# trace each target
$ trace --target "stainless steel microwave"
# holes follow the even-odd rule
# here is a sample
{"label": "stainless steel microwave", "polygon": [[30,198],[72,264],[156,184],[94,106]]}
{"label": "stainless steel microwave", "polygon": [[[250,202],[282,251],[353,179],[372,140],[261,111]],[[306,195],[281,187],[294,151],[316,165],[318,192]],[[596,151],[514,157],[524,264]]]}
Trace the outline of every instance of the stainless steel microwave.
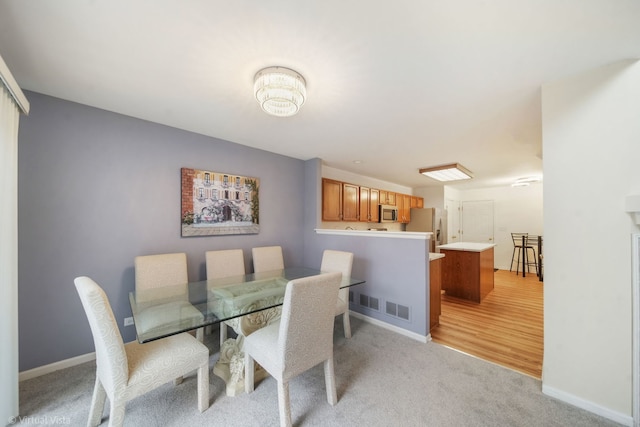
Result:
{"label": "stainless steel microwave", "polygon": [[379,222],[398,222],[398,210],[396,206],[384,205],[379,205]]}

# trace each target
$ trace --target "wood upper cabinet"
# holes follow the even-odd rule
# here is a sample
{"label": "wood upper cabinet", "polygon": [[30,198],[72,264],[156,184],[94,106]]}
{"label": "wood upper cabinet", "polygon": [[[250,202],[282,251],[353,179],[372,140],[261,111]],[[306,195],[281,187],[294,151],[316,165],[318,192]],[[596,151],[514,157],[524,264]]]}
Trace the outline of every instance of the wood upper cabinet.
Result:
{"label": "wood upper cabinet", "polygon": [[424,208],[424,199],[420,197],[415,196],[411,196],[411,208]]}
{"label": "wood upper cabinet", "polygon": [[395,193],[384,190],[379,190],[379,204],[394,206],[396,205],[396,195]]}
{"label": "wood upper cabinet", "polygon": [[370,189],[369,212],[369,222],[379,222],[379,190],[375,189]]}
{"label": "wood upper cabinet", "polygon": [[322,178],[322,221],[342,221],[342,194],[343,182]]}
{"label": "wood upper cabinet", "polygon": [[379,190],[360,186],[360,222],[378,222],[379,214],[378,208],[379,200]]}
{"label": "wood upper cabinet", "polygon": [[398,222],[402,223],[406,223],[410,222],[411,196],[404,194],[396,194],[396,204],[398,208]]}
{"label": "wood upper cabinet", "polygon": [[342,183],[342,221],[359,221],[360,199],[360,187],[356,185],[346,183]]}

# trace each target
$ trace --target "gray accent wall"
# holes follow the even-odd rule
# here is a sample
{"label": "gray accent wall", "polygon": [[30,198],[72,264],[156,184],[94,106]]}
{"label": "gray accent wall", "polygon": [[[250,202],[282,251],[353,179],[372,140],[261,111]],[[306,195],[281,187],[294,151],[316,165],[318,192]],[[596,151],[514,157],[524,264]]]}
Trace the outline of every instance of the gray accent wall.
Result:
{"label": "gray accent wall", "polygon": [[[305,200],[304,265],[320,268],[323,250],[327,249],[342,250],[354,253],[352,276],[366,280],[365,284],[355,286],[350,289],[354,300],[350,305],[350,309],[370,317],[423,336],[429,335],[429,279],[428,240],[400,239],[396,238],[335,235],[315,234],[316,224],[320,224],[322,162],[318,159],[310,159],[305,164]],[[399,317],[387,313],[387,302],[401,308]],[[377,301],[377,309],[360,303],[371,301],[371,297]],[[403,315],[407,312],[404,308],[408,309],[408,319]]]}
{"label": "gray accent wall", "polygon": [[[247,271],[251,270],[250,249],[255,246],[282,245],[286,265],[300,265],[304,263],[303,253],[305,162],[287,157],[74,103],[32,92],[26,92],[32,108],[30,116],[21,118],[19,134],[19,332],[20,372],[94,351],[90,328],[73,284],[74,277],[85,275],[91,277],[104,288],[109,298],[125,342],[135,340],[134,327],[123,327],[123,319],[131,315],[128,297],[134,286],[133,259],[139,255],[176,252],[187,252],[190,281],[205,279],[204,252],[210,249],[243,248]],[[184,166],[260,178],[260,234],[242,235],[182,238],[180,234],[180,170]]]}

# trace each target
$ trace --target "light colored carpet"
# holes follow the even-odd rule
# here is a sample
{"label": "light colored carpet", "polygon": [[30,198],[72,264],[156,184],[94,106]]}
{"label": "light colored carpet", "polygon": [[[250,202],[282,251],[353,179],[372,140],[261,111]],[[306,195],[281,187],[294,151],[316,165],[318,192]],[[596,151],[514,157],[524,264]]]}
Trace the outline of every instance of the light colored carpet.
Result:
{"label": "light colored carpet", "polygon": [[[424,344],[352,317],[353,337],[349,340],[343,339],[341,319],[336,320],[334,349],[338,404],[332,408],[326,401],[322,364],[296,378],[290,384],[293,425],[305,426],[613,426],[618,424],[541,394],[541,381],[463,354],[434,343]],[[210,408],[203,413],[198,413],[196,395],[196,373],[177,386],[170,383],[130,402],[126,409],[125,426],[275,426],[279,424],[276,383],[272,378],[261,381],[251,395],[226,397],[222,380],[212,374],[210,388]],[[53,419],[60,424],[76,426],[86,425],[95,375],[95,362],[90,362],[20,383],[20,408],[24,423],[54,424]],[[215,329],[206,340],[212,351],[211,366],[218,358],[218,333]],[[108,402],[102,425],[108,425]]]}

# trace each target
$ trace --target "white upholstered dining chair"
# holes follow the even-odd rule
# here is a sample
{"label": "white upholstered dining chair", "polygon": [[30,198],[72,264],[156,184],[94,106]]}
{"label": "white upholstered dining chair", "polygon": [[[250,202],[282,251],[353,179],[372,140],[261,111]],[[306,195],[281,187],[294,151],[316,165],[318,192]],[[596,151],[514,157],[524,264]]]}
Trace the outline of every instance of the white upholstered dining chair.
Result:
{"label": "white upholstered dining chair", "polygon": [[[324,250],[321,265],[321,271],[326,272],[341,272],[343,277],[350,277],[352,268],[353,258],[353,253],[333,250]],[[343,322],[344,334],[346,338],[351,338],[351,332],[349,312],[349,288],[340,288],[338,296],[338,300],[336,306],[335,316],[343,315]]]}
{"label": "white upholstered dining chair", "polygon": [[110,400],[109,427],[123,426],[126,402],[150,391],[176,378],[197,370],[198,406],[201,413],[209,407],[209,349],[189,334],[183,333],[140,345],[137,341],[124,344],[106,294],[98,284],[88,277],[77,277],[74,282],[89,322],[94,341],[96,356],[96,380],[89,415],[88,426],[96,426],[101,423],[106,397]]}
{"label": "white upholstered dining chair", "polygon": [[254,361],[260,364],[278,382],[278,395],[280,422],[281,426],[291,426],[291,417],[289,393],[289,380],[323,362],[327,400],[333,406],[337,401],[337,397],[334,372],[333,347],[333,329],[335,307],[342,274],[334,272],[292,280],[287,283],[281,317],[279,321],[256,331],[244,339],[245,365],[245,390],[250,394],[254,389]]}
{"label": "white upholstered dining chair", "polygon": [[[207,279],[216,279],[237,276],[243,276],[245,272],[243,249],[233,249],[227,250],[208,251],[205,253],[206,263],[206,269]],[[227,338],[227,322],[221,322],[220,327],[220,345],[222,345]]]}
{"label": "white upholstered dining chair", "polygon": [[[197,322],[202,321],[205,317],[199,310],[191,305],[188,301],[187,285],[188,281],[187,264],[186,253],[171,253],[169,254],[163,254],[140,256],[135,257],[134,261],[135,271],[135,287],[136,291],[172,286],[184,285],[184,292],[182,301],[172,303],[174,306],[178,304],[181,306],[173,308],[179,309],[182,317],[187,319],[192,318]],[[198,328],[196,332],[197,339],[202,343],[204,336],[204,332],[203,328]],[[164,320],[158,316],[157,320],[160,325]],[[147,316],[145,319],[152,322],[151,316]]]}
{"label": "white upholstered dining chair", "polygon": [[280,270],[284,269],[283,255],[281,246],[270,246],[266,247],[258,247],[252,248],[252,253],[254,273],[276,270]]}

